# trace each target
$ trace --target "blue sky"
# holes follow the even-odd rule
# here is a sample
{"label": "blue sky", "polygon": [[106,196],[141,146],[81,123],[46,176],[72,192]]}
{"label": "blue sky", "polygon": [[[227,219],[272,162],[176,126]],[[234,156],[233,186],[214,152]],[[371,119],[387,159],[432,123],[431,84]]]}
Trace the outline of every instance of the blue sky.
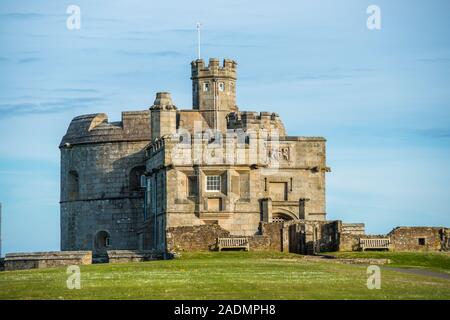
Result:
{"label": "blue sky", "polygon": [[[169,1],[0,1],[0,201],[3,205],[3,252],[47,250],[59,250],[59,143],[73,117],[84,113],[107,112],[111,121],[120,120],[121,110],[140,110],[151,106],[156,91],[171,91],[176,106],[191,109],[190,61],[196,58],[196,21],[203,23],[202,57],[232,58],[238,61],[238,104],[241,110],[277,111],[283,119],[290,135],[318,135],[327,137],[328,163],[332,170],[327,179],[327,210],[329,219],[341,219],[348,222],[365,222],[367,232],[384,233],[399,225],[450,225],[450,1],[397,1],[365,0],[343,1]],[[66,28],[66,9],[71,3],[81,7],[81,29],[71,31]],[[381,8],[382,30],[368,30],[366,8],[373,3]]]}

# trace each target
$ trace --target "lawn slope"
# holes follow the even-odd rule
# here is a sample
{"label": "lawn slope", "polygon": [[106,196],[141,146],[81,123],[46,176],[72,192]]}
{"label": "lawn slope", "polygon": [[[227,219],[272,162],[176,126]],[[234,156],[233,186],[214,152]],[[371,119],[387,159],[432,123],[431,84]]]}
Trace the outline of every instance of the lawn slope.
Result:
{"label": "lawn slope", "polygon": [[121,264],[105,264],[81,266],[81,289],[67,290],[66,281],[68,276],[64,268],[0,272],[0,299],[450,299],[450,280],[401,273],[388,270],[382,270],[381,290],[368,290],[367,285],[367,266],[338,264],[333,262],[307,261],[300,256],[295,254],[246,252],[199,252],[197,253],[186,253],[174,260]]}

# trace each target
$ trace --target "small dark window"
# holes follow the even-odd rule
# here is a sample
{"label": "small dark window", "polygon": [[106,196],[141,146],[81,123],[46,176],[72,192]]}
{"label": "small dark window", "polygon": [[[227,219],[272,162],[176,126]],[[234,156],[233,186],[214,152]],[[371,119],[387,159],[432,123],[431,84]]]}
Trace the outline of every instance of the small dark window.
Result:
{"label": "small dark window", "polygon": [[188,179],[188,195],[189,197],[193,197],[197,196],[198,190],[197,176],[189,176]]}
{"label": "small dark window", "polygon": [[139,167],[135,167],[130,171],[129,182],[129,190],[132,191],[137,191],[141,190],[142,184],[141,185],[142,179],[141,177],[144,175],[145,170],[145,166],[137,166]]}
{"label": "small dark window", "polygon": [[68,186],[67,184],[68,192],[68,196],[69,200],[77,200],[79,197],[79,178],[78,174],[75,170],[71,170],[68,174]]}
{"label": "small dark window", "polygon": [[418,238],[418,243],[420,246],[424,246],[426,243],[426,239],[424,238]]}

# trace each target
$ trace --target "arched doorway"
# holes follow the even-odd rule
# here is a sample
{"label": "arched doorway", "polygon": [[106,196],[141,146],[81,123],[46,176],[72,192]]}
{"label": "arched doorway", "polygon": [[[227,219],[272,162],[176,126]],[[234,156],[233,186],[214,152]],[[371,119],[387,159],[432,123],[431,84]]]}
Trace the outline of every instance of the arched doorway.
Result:
{"label": "arched doorway", "polygon": [[272,222],[285,222],[290,221],[295,219],[290,215],[285,213],[279,212],[275,213],[274,213],[272,217]]}
{"label": "arched doorway", "polygon": [[106,254],[106,250],[108,250],[110,245],[110,236],[108,232],[106,231],[98,231],[96,235],[94,241],[94,251],[96,255],[99,255]]}

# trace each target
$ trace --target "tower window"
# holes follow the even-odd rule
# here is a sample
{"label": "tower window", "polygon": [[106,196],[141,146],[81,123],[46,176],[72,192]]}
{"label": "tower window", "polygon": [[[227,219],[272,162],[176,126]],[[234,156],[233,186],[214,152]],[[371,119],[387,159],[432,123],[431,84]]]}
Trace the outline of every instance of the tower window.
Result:
{"label": "tower window", "polygon": [[198,91],[198,87],[197,83],[194,83],[193,86],[193,91],[196,92]]}
{"label": "tower window", "polygon": [[78,173],[74,170],[70,170],[68,176],[68,196],[69,200],[77,200],[79,196],[79,178]]}
{"label": "tower window", "polygon": [[145,175],[143,179],[142,177],[144,174],[145,170],[145,166],[139,166],[131,169],[129,177],[129,191],[138,191],[142,189],[140,188],[145,188],[145,186],[144,182]]}
{"label": "tower window", "polygon": [[220,187],[221,181],[220,176],[207,176],[206,185],[206,191],[220,191]]}
{"label": "tower window", "polygon": [[208,90],[209,92],[209,83],[203,83],[203,91],[207,92]]}
{"label": "tower window", "polygon": [[225,84],[223,82],[219,82],[219,91],[223,92],[224,90],[225,92]]}

